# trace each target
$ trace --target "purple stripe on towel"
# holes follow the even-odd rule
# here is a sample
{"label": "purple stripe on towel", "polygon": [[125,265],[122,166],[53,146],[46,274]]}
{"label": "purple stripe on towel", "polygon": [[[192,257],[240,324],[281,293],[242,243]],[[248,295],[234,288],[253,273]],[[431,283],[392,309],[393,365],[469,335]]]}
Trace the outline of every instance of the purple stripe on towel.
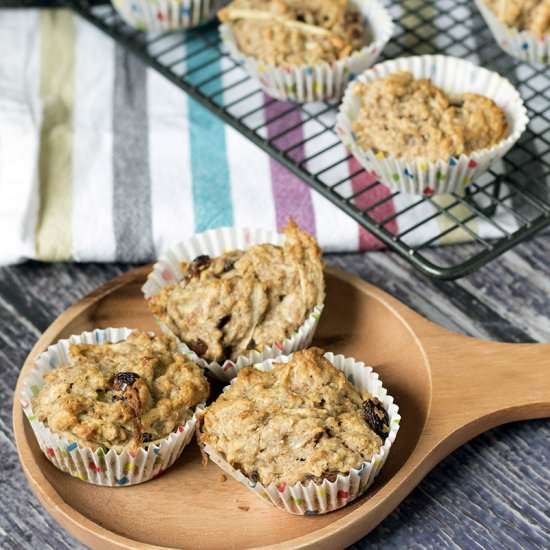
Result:
{"label": "purple stripe on towel", "polygon": [[[291,173],[275,160],[271,159],[270,163],[271,167],[272,187],[275,207],[277,227],[280,231],[286,224],[289,217],[293,218],[300,227],[315,236],[315,216],[311,194],[311,191],[303,181]],[[298,109],[269,123],[267,127],[268,138],[272,138],[278,135],[287,128],[295,125],[300,122],[300,112]],[[283,150],[297,143],[303,139],[303,126],[299,126],[276,140],[276,147]],[[277,101],[267,106],[265,110],[265,118],[269,120],[290,109],[293,104]],[[304,147],[300,146],[292,151],[293,159],[298,162],[304,159]],[[264,95],[264,101],[269,104],[270,98]]]}

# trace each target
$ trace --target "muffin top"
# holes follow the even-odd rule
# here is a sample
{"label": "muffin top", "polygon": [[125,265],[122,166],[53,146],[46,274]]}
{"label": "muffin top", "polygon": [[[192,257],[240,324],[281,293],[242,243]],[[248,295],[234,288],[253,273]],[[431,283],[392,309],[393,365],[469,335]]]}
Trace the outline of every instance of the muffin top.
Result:
{"label": "muffin top", "polygon": [[267,244],[254,245],[245,251],[236,250],[227,252],[219,257],[199,256],[189,263],[183,262],[181,266],[184,277],[180,282],[165,287],[148,302],[152,313],[169,327],[176,336],[205,360],[221,362],[225,359],[234,359],[255,349],[260,351],[264,348],[288,337],[300,327],[315,306],[324,301],[323,267],[319,247],[312,237],[299,229],[291,220],[284,231],[285,238],[282,246]]}
{"label": "muffin top", "polygon": [[97,344],[74,344],[70,346],[70,363],[58,367],[44,375],[44,384],[32,401],[33,412],[50,430],[85,447],[95,448],[104,447],[120,450],[137,450],[140,446],[164,438],[192,417],[194,406],[206,400],[209,394],[209,385],[201,369],[185,356],[176,352],[176,340],[163,336],[150,336],[147,332],[133,331],[124,342]]}
{"label": "muffin top", "polygon": [[510,27],[514,27],[521,31],[529,31],[542,40],[546,35],[550,33],[550,0],[484,0],[491,10],[502,22]]}
{"label": "muffin top", "polygon": [[229,5],[221,10],[218,14],[220,20],[231,24],[238,47],[245,54],[271,64],[288,64],[292,65],[330,63],[349,56],[351,52],[363,48],[367,42],[367,33],[360,13],[349,4],[348,0],[234,0]]}
{"label": "muffin top", "polygon": [[233,384],[208,408],[203,418],[200,442],[210,446],[253,482],[259,481],[265,485],[284,482],[291,484],[310,481],[321,482],[325,479],[334,480],[339,473],[345,474],[369,460],[378,452],[389,430],[388,416],[380,403],[366,392],[361,393],[347,380],[346,376],[323,357],[323,349],[310,348],[293,354],[289,362],[274,365],[271,372],[263,372],[253,367],[242,368]]}
{"label": "muffin top", "polygon": [[489,98],[473,93],[450,96],[427,79],[415,80],[410,72],[402,71],[366,84],[356,82],[352,92],[361,98],[361,110],[352,125],[358,145],[365,149],[372,149],[399,157],[431,160],[445,160],[494,146],[508,135],[508,126],[505,113]]}

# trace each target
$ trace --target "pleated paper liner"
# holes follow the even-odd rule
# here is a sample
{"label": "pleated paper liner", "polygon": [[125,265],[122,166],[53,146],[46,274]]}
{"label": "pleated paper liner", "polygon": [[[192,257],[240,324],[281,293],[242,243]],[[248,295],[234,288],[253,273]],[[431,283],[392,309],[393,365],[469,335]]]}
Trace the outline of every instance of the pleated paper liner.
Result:
{"label": "pleated paper liner", "polygon": [[21,403],[35,435],[41,450],[51,463],[61,470],[84,481],[98,485],[116,487],[129,486],[145,482],[157,476],[172,465],[193,437],[196,428],[197,414],[203,410],[204,404],[198,405],[192,418],[167,437],[147,444],[147,448],[142,447],[135,453],[128,451],[118,452],[114,449],[99,448],[95,450],[81,446],[75,442],[54,433],[34,416],[31,400],[44,384],[43,375],[52,370],[70,361],[69,348],[71,344],[99,344],[107,342],[117,343],[126,339],[132,331],[126,328],[108,328],[90,331],[61,340],[37,357],[32,371],[24,383]]}
{"label": "pleated paper liner", "polygon": [[[369,461],[365,461],[357,468],[350,471],[348,475],[339,474],[335,481],[324,480],[320,485],[312,481],[290,485],[284,483],[272,484],[265,486],[259,482],[253,482],[240,471],[232,467],[221,454],[216,451],[209,445],[202,445],[203,452],[225,472],[247,487],[260,497],[286,512],[301,515],[315,515],[327,513],[339,509],[361,496],[372,484],[386,461],[399,429],[400,419],[398,408],[393,399],[387,392],[377,374],[362,362],[328,352],[324,357],[337,368],[345,373],[349,381],[361,391],[367,391],[370,395],[379,399],[388,414],[390,426],[390,431],[378,453]],[[290,357],[286,356],[262,362],[254,367],[269,372],[275,364],[289,361]]]}
{"label": "pleated paper liner", "polygon": [[[284,239],[284,235],[263,229],[221,228],[200,233],[170,248],[155,265],[142,289],[145,299],[148,300],[157,295],[163,287],[182,281],[181,262],[190,262],[199,255],[218,256],[227,251],[238,249],[245,250],[256,244],[270,243],[276,245],[281,245]],[[227,360],[220,364],[215,361],[209,362],[200,357],[183,342],[179,342],[180,349],[190,356],[192,360],[210,371],[214,377],[227,383],[245,366],[303,349],[311,343],[321,315],[324,305],[319,303],[308,315],[303,324],[289,337],[264,348],[261,352],[253,350],[233,361]],[[170,329],[161,320],[155,319],[163,332],[175,336]]]}
{"label": "pleated paper liner", "polygon": [[353,82],[348,86],[337,119],[336,130],[343,143],[367,171],[374,172],[382,183],[394,190],[421,195],[447,194],[453,192],[462,193],[467,185],[487,171],[493,163],[502,158],[515,144],[527,126],[528,121],[527,112],[519,93],[507,80],[496,73],[458,58],[439,55],[426,55],[400,58],[380,63],[359,76],[358,82],[369,83],[399,71],[409,71],[415,79],[427,78],[450,95],[470,92],[477,93],[493,100],[505,113],[510,128],[509,135],[493,147],[443,160],[429,161],[421,158],[415,159],[400,157],[370,149],[364,149],[358,144],[352,125],[359,114],[361,106],[361,98],[353,94]]}
{"label": "pleated paper liner", "polygon": [[550,33],[546,34],[543,39],[539,38],[529,31],[520,31],[503,23],[489,8],[486,4],[484,0],[475,0],[477,6],[496,41],[502,49],[510,55],[525,62],[536,65],[546,65],[550,64]]}
{"label": "pleated paper liner", "polygon": [[319,101],[341,97],[348,82],[375,62],[393,34],[393,24],[389,14],[378,0],[350,0],[350,4],[358,9],[363,16],[366,28],[371,39],[370,43],[360,50],[353,52],[350,56],[332,63],[324,63],[316,65],[277,65],[265,63],[254,57],[244,54],[239,48],[230,24],[220,25],[220,35],[226,49],[233,59],[242,64],[248,73],[257,80],[262,88],[268,95],[283,101],[288,100],[300,103]]}
{"label": "pleated paper liner", "polygon": [[111,0],[114,7],[127,24],[139,30],[158,32],[193,28],[214,19],[217,11],[226,4],[229,0]]}

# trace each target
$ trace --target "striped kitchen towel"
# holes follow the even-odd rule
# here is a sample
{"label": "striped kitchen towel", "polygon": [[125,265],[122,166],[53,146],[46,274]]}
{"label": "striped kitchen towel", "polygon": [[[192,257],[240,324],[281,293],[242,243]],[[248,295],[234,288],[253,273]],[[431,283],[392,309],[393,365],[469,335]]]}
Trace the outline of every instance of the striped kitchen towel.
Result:
{"label": "striped kitchen towel", "polygon": [[[0,10],[0,22],[0,116],[0,263],[5,264],[32,258],[47,261],[151,261],[168,246],[196,232],[222,226],[281,228],[289,216],[317,237],[324,251],[352,251],[380,248],[379,241],[233,129],[222,122],[86,22],[66,10]],[[434,214],[434,207],[427,202],[400,215],[388,228],[399,232]],[[411,234],[411,239],[422,243],[451,225],[442,216],[436,217]],[[418,199],[401,194],[379,208],[375,214],[385,219]],[[375,203],[390,192],[380,185],[359,198],[361,208]],[[511,232],[515,227],[514,217],[504,211],[498,215],[499,224]],[[465,231],[452,231],[439,244],[468,239]],[[361,189],[369,180],[363,175],[351,179],[350,194]],[[487,238],[493,237],[491,225],[476,221],[475,231]],[[267,136],[275,136],[281,131],[276,120],[267,127]],[[344,177],[358,170],[355,161],[348,162]],[[283,104],[267,106],[268,115],[276,114]],[[460,206],[452,211],[456,217],[464,216]],[[443,207],[450,199],[439,199]],[[307,132],[307,125],[295,130]]]}

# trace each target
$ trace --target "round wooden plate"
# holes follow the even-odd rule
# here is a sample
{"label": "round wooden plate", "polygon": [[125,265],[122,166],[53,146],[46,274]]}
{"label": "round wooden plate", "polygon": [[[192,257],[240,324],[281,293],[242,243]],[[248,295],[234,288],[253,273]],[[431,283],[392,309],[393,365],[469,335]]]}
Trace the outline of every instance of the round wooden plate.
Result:
{"label": "round wooden plate", "polygon": [[[550,346],[494,344],[451,334],[428,322],[391,297],[356,278],[334,270],[327,270],[327,302],[314,343],[328,350],[358,358],[373,366],[398,404],[402,418],[401,429],[388,460],[374,486],[363,497],[339,511],[322,516],[307,517],[290,515],[261,500],[233,479],[222,480],[222,472],[212,463],[202,467],[200,452],[195,443],[190,444],[176,464],[159,478],[138,486],[118,488],[97,487],[72,478],[56,469],[41,453],[19,403],[21,384],[35,356],[56,340],[96,327],[122,326],[152,330],[156,328],[139,290],[150,268],[144,267],[119,277],[72,306],[49,327],[30,354],[20,374],[13,409],[15,436],[21,463],[33,491],[53,517],[74,536],[94,548],[187,548],[192,549],[299,548],[332,549],[349,545],[372,529],[410,492],[430,468],[460,444],[484,430],[504,421],[550,414],[550,390],[542,382],[547,375],[544,367]],[[489,399],[486,394],[499,378],[513,376],[519,359],[530,361],[532,376],[524,392],[509,383],[503,394]],[[465,387],[470,393],[465,407]],[[485,375],[478,376],[485,364]]]}

